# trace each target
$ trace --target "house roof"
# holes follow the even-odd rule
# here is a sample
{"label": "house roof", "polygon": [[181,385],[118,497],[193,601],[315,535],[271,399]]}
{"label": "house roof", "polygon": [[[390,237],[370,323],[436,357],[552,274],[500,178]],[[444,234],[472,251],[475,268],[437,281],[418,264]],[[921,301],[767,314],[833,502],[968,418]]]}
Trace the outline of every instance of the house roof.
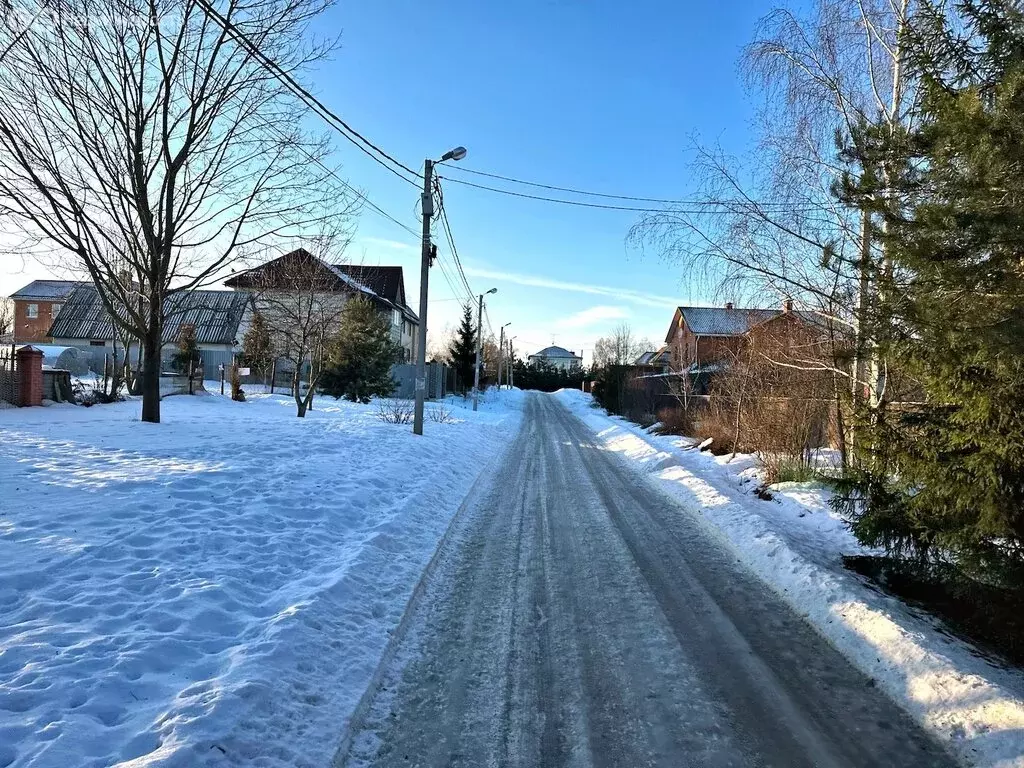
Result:
{"label": "house roof", "polygon": [[662,346],[657,350],[644,352],[635,360],[634,365],[660,365],[668,362],[670,351],[668,346]]}
{"label": "house roof", "polygon": [[698,335],[733,336],[743,334],[756,324],[780,314],[783,310],[727,308],[718,307],[680,307],[678,308],[691,332]]}
{"label": "house roof", "polygon": [[[834,319],[815,311],[803,310],[679,306],[677,311],[683,318],[690,331],[697,336],[741,336],[757,325],[784,316],[794,317],[825,330],[832,328],[850,328],[843,321]],[[666,337],[666,342],[670,341],[677,327],[675,317]]]}
{"label": "house roof", "polygon": [[[164,344],[177,341],[182,325],[192,325],[195,329],[197,342],[203,343],[232,345],[236,343],[240,323],[251,297],[249,293],[241,291],[193,290],[172,293],[165,302]],[[91,285],[80,285],[67,299],[57,318],[53,322],[49,331],[50,337],[62,339],[112,340],[114,336],[113,325],[96,288]]]}
{"label": "house roof", "polygon": [[368,298],[389,307],[398,309],[412,322],[418,324],[418,317],[406,303],[405,298],[403,269],[399,266],[380,266],[368,267],[359,265],[329,264],[319,259],[303,248],[298,248],[257,267],[239,273],[225,280],[225,285],[234,288],[255,288],[264,274],[272,281],[275,270],[284,269],[287,261],[298,259],[315,262],[323,269],[324,290],[350,290],[362,294]]}
{"label": "house roof", "polygon": [[11,295],[10,298],[23,300],[27,299],[58,300],[67,297],[76,287],[85,284],[79,281],[57,280],[35,280]]}
{"label": "house roof", "polygon": [[378,295],[394,303],[405,306],[406,302],[405,297],[403,268],[399,266],[369,266],[342,264],[334,264],[333,267],[372,291]]}
{"label": "house roof", "polygon": [[531,357],[558,358],[570,358],[581,359],[583,358],[570,351],[558,346],[550,346],[530,356]]}

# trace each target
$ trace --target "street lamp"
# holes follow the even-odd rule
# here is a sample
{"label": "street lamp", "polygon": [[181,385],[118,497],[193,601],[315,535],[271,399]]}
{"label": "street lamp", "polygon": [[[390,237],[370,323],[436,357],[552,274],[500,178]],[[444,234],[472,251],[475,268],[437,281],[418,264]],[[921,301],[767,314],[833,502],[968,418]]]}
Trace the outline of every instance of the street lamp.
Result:
{"label": "street lamp", "polygon": [[[426,348],[429,269],[431,265],[433,252],[430,228],[433,215],[432,178],[435,161],[426,158],[424,162],[424,180],[421,201],[422,226],[420,296],[419,309],[419,322],[416,367],[414,418],[413,427],[414,434],[422,435],[426,392]],[[448,151],[436,162],[457,161],[463,159],[468,152],[464,147],[458,146]]]}
{"label": "street lamp", "polygon": [[511,321],[501,326],[499,337],[498,364],[498,369],[497,373],[498,387],[499,391],[502,389],[502,373],[504,353],[504,329],[512,324]]}
{"label": "street lamp", "polygon": [[482,345],[482,319],[483,299],[485,295],[493,294],[497,292],[497,288],[492,288],[479,296],[478,313],[478,333],[474,377],[473,400],[473,410],[478,411],[480,369],[480,361]]}

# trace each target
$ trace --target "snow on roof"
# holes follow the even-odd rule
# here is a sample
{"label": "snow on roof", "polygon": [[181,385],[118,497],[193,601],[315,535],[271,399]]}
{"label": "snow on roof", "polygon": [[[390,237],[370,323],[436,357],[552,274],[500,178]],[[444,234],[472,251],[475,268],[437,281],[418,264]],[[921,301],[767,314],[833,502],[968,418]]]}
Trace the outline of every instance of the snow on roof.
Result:
{"label": "snow on roof", "polygon": [[529,357],[560,358],[569,358],[582,359],[581,357],[570,351],[558,346],[550,346]]}
{"label": "snow on roof", "polygon": [[719,307],[682,307],[678,308],[691,332],[697,335],[712,335],[731,336],[744,334],[753,326],[782,313],[782,310],[729,308]]}
{"label": "snow on roof", "polygon": [[85,284],[79,281],[59,280],[36,280],[10,295],[11,299],[61,299],[67,297],[76,287]]}

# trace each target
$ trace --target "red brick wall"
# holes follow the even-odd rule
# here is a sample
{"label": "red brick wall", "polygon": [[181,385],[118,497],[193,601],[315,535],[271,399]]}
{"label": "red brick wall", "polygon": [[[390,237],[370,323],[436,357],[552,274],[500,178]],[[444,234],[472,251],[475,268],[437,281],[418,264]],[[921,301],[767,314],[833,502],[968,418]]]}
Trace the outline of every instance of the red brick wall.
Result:
{"label": "red brick wall", "polygon": [[41,351],[28,347],[17,350],[18,387],[19,391],[18,400],[20,406],[42,406],[43,392],[43,378],[42,365],[43,355]]}
{"label": "red brick wall", "polygon": [[677,319],[677,326],[669,344],[671,355],[671,362],[672,370],[679,371],[683,370],[696,361],[703,364],[712,363],[733,356],[737,351],[741,342],[741,337],[695,336],[681,319]]}
{"label": "red brick wall", "polygon": [[[13,302],[15,306],[14,339],[16,343],[48,342],[51,340],[47,333],[54,318],[55,312],[54,305],[62,302],[17,299]],[[38,307],[37,318],[28,318],[28,307],[33,304]]]}

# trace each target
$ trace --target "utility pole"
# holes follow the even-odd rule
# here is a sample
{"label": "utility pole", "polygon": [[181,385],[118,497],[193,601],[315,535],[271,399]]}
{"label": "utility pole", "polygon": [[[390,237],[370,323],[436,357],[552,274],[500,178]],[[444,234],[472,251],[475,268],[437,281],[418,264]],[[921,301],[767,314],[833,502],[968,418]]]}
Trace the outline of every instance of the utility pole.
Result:
{"label": "utility pole", "polygon": [[497,380],[499,391],[502,387],[502,379],[504,355],[504,330],[511,322],[501,325],[498,352],[498,359]]}
{"label": "utility pole", "polygon": [[483,300],[485,295],[498,292],[496,288],[493,288],[483,294],[479,294],[478,307],[478,314],[477,341],[474,376],[473,399],[473,410],[478,411],[480,370],[482,343],[482,320]]}
{"label": "utility pole", "polygon": [[432,262],[431,221],[433,214],[433,200],[431,186],[434,162],[427,158],[424,163],[423,182],[423,190],[421,198],[422,228],[419,319],[415,383],[415,399],[413,433],[419,435],[423,435],[423,421],[426,391],[426,349],[429,271]]}
{"label": "utility pole", "polygon": [[513,342],[516,337],[509,339],[509,349],[508,378],[510,391],[514,386],[514,353]]}
{"label": "utility pole", "polygon": [[[431,221],[433,216],[432,179],[435,162],[427,158],[424,162],[423,189],[421,200],[422,226],[420,294],[418,338],[416,360],[415,399],[413,430],[414,434],[422,435],[426,393],[426,358],[428,291],[429,271],[436,249],[431,242]],[[439,162],[450,160],[462,160],[466,155],[466,148],[459,146],[444,154]]]}

